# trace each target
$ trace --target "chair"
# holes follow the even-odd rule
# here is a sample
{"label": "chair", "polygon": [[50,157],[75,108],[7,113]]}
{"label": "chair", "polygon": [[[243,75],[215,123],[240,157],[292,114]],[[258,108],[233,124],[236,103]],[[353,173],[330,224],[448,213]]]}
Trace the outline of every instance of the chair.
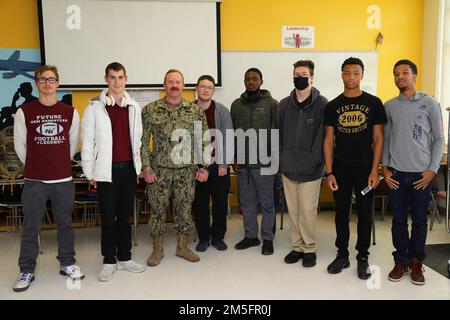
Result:
{"label": "chair", "polygon": [[[7,227],[9,227],[9,223],[12,222],[12,232],[16,232],[20,230],[22,228],[23,210],[23,204],[19,202],[4,202],[0,203],[0,207],[4,207],[10,209],[11,209],[11,215],[7,216],[6,219]],[[41,239],[40,232],[38,234],[38,239],[39,253],[43,255],[43,251]],[[50,222],[50,220],[47,209],[46,212],[44,216],[44,222],[46,217]]]}
{"label": "chair", "polygon": [[133,237],[134,241],[134,245],[137,246],[137,228],[139,224],[139,220],[140,214],[150,214],[150,210],[147,195],[146,189],[144,187],[144,189],[141,193],[140,191],[136,192],[135,200],[134,215],[133,223],[134,229]]}
{"label": "chair", "polygon": [[[377,199],[381,199],[381,221],[384,221],[384,215],[387,207],[388,199],[388,186],[384,179],[383,179],[374,190],[374,197],[372,205],[372,209],[375,213],[375,203]],[[373,214],[373,219],[375,216],[375,214]]]}
{"label": "chair", "polygon": [[376,208],[375,204],[377,199],[381,199],[381,216],[380,220],[384,222],[384,215],[387,207],[388,199],[388,186],[384,179],[379,182],[379,183],[377,187],[373,190],[374,194],[373,193],[372,210],[371,214],[372,222],[372,240],[373,240],[372,244],[376,246],[376,241],[375,220],[375,214]]}
{"label": "chair", "polygon": [[[283,230],[284,224],[284,216],[285,208],[287,213],[288,213],[287,203],[286,201],[284,189],[284,185],[283,184],[281,175],[276,175],[274,181],[274,197],[275,207],[279,206],[280,208],[280,230]],[[274,233],[276,228],[274,226]],[[275,220],[275,226],[276,224],[276,218]]]}
{"label": "chair", "polygon": [[440,215],[439,210],[438,204],[440,199],[445,200],[447,195],[446,191],[439,191],[435,190],[437,191],[432,191],[431,196],[431,200],[433,204],[433,208],[431,218],[429,231],[433,231],[432,230],[436,216],[438,218],[438,222],[441,223]]}
{"label": "chair", "polygon": [[95,189],[88,189],[86,192],[80,195],[76,195],[74,203],[83,207],[82,223],[84,227],[91,227],[96,225],[97,221],[100,221],[100,215],[97,211],[98,203],[98,199],[97,194]]}
{"label": "chair", "polygon": [[4,207],[9,209],[11,210],[11,214],[7,216],[6,217],[6,223],[8,228],[9,228],[11,223],[12,231],[16,232],[21,228],[22,224],[22,220],[23,216],[22,212],[23,208],[23,204],[20,202],[10,201],[12,202],[2,202],[0,203],[0,207]]}
{"label": "chair", "polygon": [[234,196],[234,193],[231,187],[231,183],[230,186],[230,188],[227,199],[227,213],[228,219],[231,219],[231,210],[230,201],[230,197]]}
{"label": "chair", "polygon": [[[376,240],[375,221],[375,194],[374,197],[372,204],[371,216],[372,224],[372,244],[375,245],[376,245]],[[356,205],[356,196],[353,194],[352,193],[350,208],[349,213],[349,217],[351,217],[353,206],[355,203]],[[385,202],[383,199],[383,207],[384,209]],[[384,216],[384,211],[383,214]]]}

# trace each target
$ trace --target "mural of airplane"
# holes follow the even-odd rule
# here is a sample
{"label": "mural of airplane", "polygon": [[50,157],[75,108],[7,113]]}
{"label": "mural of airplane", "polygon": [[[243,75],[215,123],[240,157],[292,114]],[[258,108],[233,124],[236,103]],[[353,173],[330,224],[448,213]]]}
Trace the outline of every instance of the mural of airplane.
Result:
{"label": "mural of airplane", "polygon": [[14,78],[19,75],[21,75],[34,80],[34,75],[28,72],[33,72],[41,64],[37,62],[24,61],[20,60],[20,50],[15,50],[8,59],[4,60],[5,59],[0,59],[0,72],[3,72],[2,77],[4,79],[10,79]]}

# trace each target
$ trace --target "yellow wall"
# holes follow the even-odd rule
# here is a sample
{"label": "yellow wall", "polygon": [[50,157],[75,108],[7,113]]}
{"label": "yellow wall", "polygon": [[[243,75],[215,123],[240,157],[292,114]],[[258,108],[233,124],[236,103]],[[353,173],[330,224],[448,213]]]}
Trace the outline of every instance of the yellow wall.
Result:
{"label": "yellow wall", "polygon": [[[423,4],[423,0],[323,0],[312,1],[306,0],[224,0],[222,7],[222,50],[280,50],[281,36],[281,26],[286,25],[308,25],[315,26],[315,50],[330,50],[334,51],[347,50],[374,50],[376,35],[381,31],[384,37],[384,43],[378,48],[379,54],[378,81],[378,94],[383,101],[398,94],[393,82],[392,71],[393,64],[400,58],[408,58],[415,61],[420,67],[422,60]],[[370,5],[378,5],[381,10],[381,30],[368,30],[366,22],[369,15],[365,12]],[[307,51],[312,49],[302,49]]]}
{"label": "yellow wall", "polygon": [[1,48],[40,48],[39,37],[38,19],[37,8],[37,0],[18,0],[10,1],[2,0],[0,3],[0,44]]}
{"label": "yellow wall", "polygon": [[[315,26],[315,50],[349,51],[362,50],[374,50],[376,37],[379,31],[384,34],[384,43],[378,48],[379,56],[378,79],[378,94],[383,101],[398,94],[393,82],[392,66],[399,58],[408,58],[422,66],[423,20],[424,0],[345,0],[223,0],[221,14],[222,50],[280,50],[281,26],[286,25],[308,25]],[[36,0],[17,0],[11,1],[1,0],[0,5],[0,45],[4,48],[39,48],[39,32]],[[378,5],[381,9],[381,30],[371,30],[367,29],[366,22],[368,15],[366,11],[369,5]],[[98,91],[73,91],[73,105],[82,113],[90,98],[98,94]],[[187,90],[183,95],[189,99],[194,99],[193,90]],[[233,180],[233,189],[237,191],[237,186]],[[420,76],[418,84],[420,88]],[[234,198],[231,204],[235,204]]]}
{"label": "yellow wall", "polygon": [[438,59],[439,53],[442,49],[438,44],[440,35],[439,31],[440,25],[439,13],[440,9],[440,0],[427,0],[424,4],[424,19],[423,42],[423,49],[422,71],[420,72],[422,76],[422,90],[433,96],[439,98],[438,77],[439,77],[438,66]]}
{"label": "yellow wall", "polygon": [[[222,4],[222,50],[280,50],[281,25],[315,25],[315,50],[374,50],[375,40],[378,30],[370,30],[365,26],[368,15],[366,11],[369,5],[378,5],[381,9],[381,31],[384,36],[384,42],[379,48],[378,92],[381,99],[386,100],[398,93],[393,83],[392,67],[396,60],[407,57],[422,66],[423,12],[424,0],[345,0],[319,0],[315,1],[305,0],[225,0]],[[39,48],[39,38],[36,0],[16,0],[14,1],[0,1],[0,43],[3,48]],[[74,91],[73,96],[74,105],[81,113],[90,98],[98,92]],[[194,98],[191,90],[184,93],[187,98]],[[420,76],[418,84],[420,88]]]}

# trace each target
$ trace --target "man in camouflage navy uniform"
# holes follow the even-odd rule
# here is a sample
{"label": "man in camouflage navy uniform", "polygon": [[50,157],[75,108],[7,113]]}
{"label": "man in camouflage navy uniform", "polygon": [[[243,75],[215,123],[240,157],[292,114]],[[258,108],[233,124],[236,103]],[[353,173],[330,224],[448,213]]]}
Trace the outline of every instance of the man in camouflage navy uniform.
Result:
{"label": "man in camouflage navy uniform", "polygon": [[[204,114],[197,105],[182,98],[182,93],[184,86],[184,77],[180,71],[171,68],[164,77],[164,85],[166,96],[145,106],[142,112],[143,126],[143,136],[141,153],[144,177],[147,184],[147,193],[151,208],[151,214],[149,222],[150,233],[153,238],[153,250],[147,262],[148,266],[155,266],[159,264],[164,255],[163,250],[163,236],[165,232],[165,214],[172,194],[175,202],[175,226],[177,234],[177,246],[176,255],[192,262],[196,262],[201,259],[187,247],[188,240],[193,230],[193,222],[191,214],[191,207],[195,192],[195,180],[202,182],[207,180],[208,172],[205,168],[206,163],[195,166],[194,163],[202,163],[202,135],[208,128]],[[182,130],[189,135],[188,139],[177,136]],[[200,136],[194,136],[194,122],[198,129]],[[179,152],[181,147],[185,150],[187,146],[190,152]],[[150,143],[152,137],[153,149],[150,153]],[[205,146],[211,142],[207,140],[203,142]]]}

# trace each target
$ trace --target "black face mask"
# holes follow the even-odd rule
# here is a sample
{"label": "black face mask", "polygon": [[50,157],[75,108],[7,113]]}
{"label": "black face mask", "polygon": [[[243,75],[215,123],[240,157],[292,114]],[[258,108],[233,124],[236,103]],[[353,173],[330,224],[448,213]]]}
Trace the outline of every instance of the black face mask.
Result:
{"label": "black face mask", "polygon": [[294,78],[294,84],[295,88],[299,90],[303,90],[307,88],[309,85],[309,77],[297,76],[295,77]]}

